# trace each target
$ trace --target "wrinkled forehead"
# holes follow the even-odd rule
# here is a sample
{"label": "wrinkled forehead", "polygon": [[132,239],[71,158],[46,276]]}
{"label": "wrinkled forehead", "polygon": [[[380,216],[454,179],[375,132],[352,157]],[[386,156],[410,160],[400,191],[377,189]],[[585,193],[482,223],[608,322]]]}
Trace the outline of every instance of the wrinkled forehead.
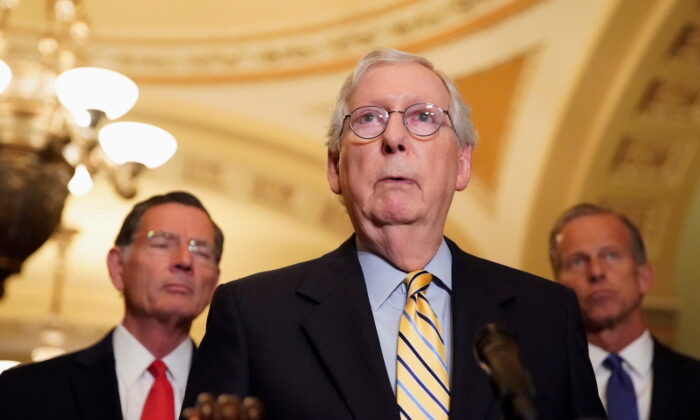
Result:
{"label": "wrinkled forehead", "polygon": [[372,66],[359,78],[355,88],[348,97],[347,104],[350,110],[360,106],[370,105],[389,106],[406,106],[420,102],[429,102],[449,110],[450,98],[449,93],[441,78],[432,70],[419,63],[380,63]]}
{"label": "wrinkled forehead", "polygon": [[178,234],[210,240],[214,239],[214,227],[207,213],[201,209],[196,207],[178,203],[166,203],[153,206],[146,210],[141,219],[138,229],[141,232],[146,232],[152,230],[165,231]]}
{"label": "wrinkled forehead", "polygon": [[629,231],[621,220],[614,215],[605,213],[578,216],[566,223],[556,237],[556,241],[559,248],[565,248],[569,250],[584,247],[596,248],[614,246],[622,247],[626,249],[631,248],[632,244],[632,237]]}

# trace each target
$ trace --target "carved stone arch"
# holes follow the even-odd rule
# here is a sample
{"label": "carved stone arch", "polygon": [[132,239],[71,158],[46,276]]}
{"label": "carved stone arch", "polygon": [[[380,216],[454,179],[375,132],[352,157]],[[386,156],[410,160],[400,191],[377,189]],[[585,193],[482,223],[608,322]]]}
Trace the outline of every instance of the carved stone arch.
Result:
{"label": "carved stone arch", "polygon": [[[591,201],[610,206],[628,214],[640,227],[647,243],[649,255],[656,272],[656,281],[652,291],[645,301],[647,316],[656,334],[673,342],[678,308],[678,295],[673,280],[678,259],[681,234],[691,219],[688,215],[700,177],[700,124],[698,118],[700,86],[697,75],[700,52],[696,39],[700,26],[700,6],[695,2],[622,1],[612,15],[594,51],[558,129],[532,208],[527,242],[542,245],[523,248],[523,265],[528,270],[551,277],[545,245],[548,231],[555,218],[567,207],[581,201]],[[680,275],[689,281],[692,276]]]}

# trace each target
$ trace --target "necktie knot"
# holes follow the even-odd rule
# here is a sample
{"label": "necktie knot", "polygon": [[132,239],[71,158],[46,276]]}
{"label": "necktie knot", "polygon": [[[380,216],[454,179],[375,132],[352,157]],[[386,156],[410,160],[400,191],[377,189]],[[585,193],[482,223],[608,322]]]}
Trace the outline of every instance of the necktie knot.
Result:
{"label": "necktie knot", "polygon": [[163,361],[159,359],[153,361],[147,370],[153,377],[157,379],[162,378],[166,376],[167,367]]}
{"label": "necktie knot", "polygon": [[407,286],[407,296],[410,297],[418,293],[423,293],[427,288],[430,284],[432,280],[432,275],[424,270],[419,270],[408,273],[408,274],[404,280],[404,282]]}
{"label": "necktie knot", "polygon": [[622,369],[623,359],[617,354],[612,353],[603,361],[603,365],[612,372],[615,373]]}

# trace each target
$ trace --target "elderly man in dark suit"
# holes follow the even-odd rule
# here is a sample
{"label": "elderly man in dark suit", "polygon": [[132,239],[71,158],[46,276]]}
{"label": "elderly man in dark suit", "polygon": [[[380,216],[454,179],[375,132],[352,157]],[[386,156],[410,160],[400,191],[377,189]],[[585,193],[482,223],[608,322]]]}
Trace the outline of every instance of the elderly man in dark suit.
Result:
{"label": "elderly man in dark suit", "polygon": [[521,359],[536,386],[536,407],[542,420],[604,416],[596,391],[575,294],[558,284],[469,255],[442,234],[453,194],[466,188],[471,174],[471,154],[475,139],[468,111],[452,82],[424,58],[393,50],[378,50],[363,57],[342,87],[329,132],[327,176],[331,191],[341,196],[356,233],[337,249],[317,259],[240,279],[219,287],[215,293],[205,335],[191,372],[184,406],[191,406],[200,391],[260,396],[268,419],[352,419],[445,418],[500,419],[501,406],[493,395],[487,376],[479,367],[474,354],[474,337],[484,324],[496,323],[516,337]]}
{"label": "elderly man in dark suit", "polygon": [[199,200],[188,192],[173,192],[152,197],[135,205],[124,221],[113,248],[108,252],[107,263],[112,282],[124,297],[125,313],[122,323],[95,345],[80,351],[42,362],[13,368],[0,375],[0,418],[13,420],[28,419],[174,420],[180,411],[194,348],[192,340],[188,338],[191,323],[208,304],[219,277],[218,265],[223,247],[223,234]]}
{"label": "elderly man in dark suit", "polygon": [[653,270],[648,262],[642,237],[636,226],[626,216],[596,204],[582,203],[565,211],[556,222],[550,234],[550,259],[557,280],[574,289],[580,302],[589,344],[589,354],[596,376],[600,397],[606,406],[610,420],[626,419],[654,420],[671,419],[696,419],[700,417],[700,362],[673,351],[653,338],[645,326],[641,305],[642,299],[652,286]]}

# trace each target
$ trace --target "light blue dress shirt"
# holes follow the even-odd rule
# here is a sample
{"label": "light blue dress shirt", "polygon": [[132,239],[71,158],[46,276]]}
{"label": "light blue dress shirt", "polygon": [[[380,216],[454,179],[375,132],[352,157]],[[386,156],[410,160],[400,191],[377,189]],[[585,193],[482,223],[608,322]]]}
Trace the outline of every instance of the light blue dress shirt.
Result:
{"label": "light blue dress shirt", "polygon": [[[374,319],[389,380],[395,393],[397,343],[400,320],[406,300],[406,287],[403,281],[407,274],[395,267],[382,257],[370,251],[360,240],[356,239],[358,257],[364,276]],[[452,348],[451,309],[450,296],[452,284],[452,257],[444,238],[437,252],[424,269],[433,275],[434,279],[427,291],[426,296],[439,319],[447,357],[448,375],[451,371]]]}

